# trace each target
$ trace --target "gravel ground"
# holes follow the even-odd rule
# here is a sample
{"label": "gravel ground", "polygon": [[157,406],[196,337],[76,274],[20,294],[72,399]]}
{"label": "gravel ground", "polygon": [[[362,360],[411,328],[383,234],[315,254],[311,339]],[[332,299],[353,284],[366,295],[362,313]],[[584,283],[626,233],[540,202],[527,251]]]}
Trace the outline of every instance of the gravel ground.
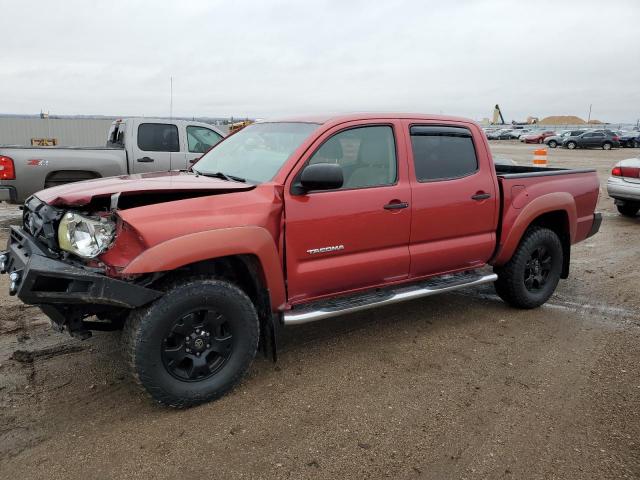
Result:
{"label": "gravel ground", "polygon": [[[7,294],[7,276],[0,276],[0,469],[3,478],[41,479],[128,478],[324,478],[535,479],[640,478],[640,271],[640,220],[619,217],[603,186],[614,162],[640,153],[621,149],[609,152],[550,150],[550,164],[569,167],[597,167],[603,187],[599,208],[605,215],[600,234],[574,247],[571,274],[546,306],[529,312],[511,309],[498,300],[490,287],[439,296],[286,330],[279,363],[259,358],[243,383],[221,401],[179,412],[154,405],[134,387],[118,355],[119,334],[99,333],[85,343],[51,332],[39,310],[24,306]],[[494,154],[528,165],[535,147],[512,142],[492,143]],[[0,207],[3,243],[7,225],[20,217],[16,208]]]}

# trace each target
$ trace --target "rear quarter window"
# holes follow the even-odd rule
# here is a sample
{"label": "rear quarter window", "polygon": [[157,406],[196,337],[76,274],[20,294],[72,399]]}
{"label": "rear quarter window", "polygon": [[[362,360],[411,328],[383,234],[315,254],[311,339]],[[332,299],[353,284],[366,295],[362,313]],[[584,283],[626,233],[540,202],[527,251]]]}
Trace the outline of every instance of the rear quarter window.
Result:
{"label": "rear quarter window", "polygon": [[416,177],[419,182],[425,182],[461,178],[475,173],[478,169],[478,163],[471,133],[468,129],[460,127],[412,126],[410,132]]}
{"label": "rear quarter window", "polygon": [[179,146],[178,131],[177,126],[169,124],[146,123],[139,125],[137,138],[138,146],[142,151],[167,152],[180,152]]}

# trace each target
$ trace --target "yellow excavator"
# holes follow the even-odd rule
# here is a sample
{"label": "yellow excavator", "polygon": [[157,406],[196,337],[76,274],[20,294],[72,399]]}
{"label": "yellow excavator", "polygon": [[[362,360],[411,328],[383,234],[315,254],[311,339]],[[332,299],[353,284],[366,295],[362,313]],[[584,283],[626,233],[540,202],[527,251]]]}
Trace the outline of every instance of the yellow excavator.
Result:
{"label": "yellow excavator", "polygon": [[253,123],[253,121],[251,120],[244,120],[246,121],[242,121],[231,123],[229,127],[229,134],[232,134]]}
{"label": "yellow excavator", "polygon": [[498,104],[496,104],[494,108],[493,116],[492,120],[492,124],[497,124],[504,125],[506,122],[504,120],[502,113]]}

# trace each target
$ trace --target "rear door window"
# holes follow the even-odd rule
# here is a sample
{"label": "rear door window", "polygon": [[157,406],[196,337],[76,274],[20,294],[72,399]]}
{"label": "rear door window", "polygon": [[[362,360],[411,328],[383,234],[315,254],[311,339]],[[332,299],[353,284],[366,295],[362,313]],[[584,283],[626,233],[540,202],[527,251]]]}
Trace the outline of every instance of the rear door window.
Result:
{"label": "rear door window", "polygon": [[458,178],[474,174],[478,169],[478,163],[471,133],[468,129],[461,127],[435,126],[411,126],[410,133],[416,176],[418,182],[425,182]]}
{"label": "rear door window", "polygon": [[137,139],[139,150],[155,152],[180,152],[177,126],[169,124],[146,123],[139,126]]}

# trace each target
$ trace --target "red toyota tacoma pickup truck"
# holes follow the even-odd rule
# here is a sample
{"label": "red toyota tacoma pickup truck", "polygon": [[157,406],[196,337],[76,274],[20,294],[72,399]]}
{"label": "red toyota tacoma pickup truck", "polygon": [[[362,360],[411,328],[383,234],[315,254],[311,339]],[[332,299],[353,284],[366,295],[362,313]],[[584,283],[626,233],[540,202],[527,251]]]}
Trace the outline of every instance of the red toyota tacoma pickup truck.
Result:
{"label": "red toyota tacoma pickup truck", "polygon": [[513,307],[535,308],[549,299],[561,278],[568,277],[571,245],[597,233],[602,217],[594,212],[600,187],[595,171],[494,164],[486,139],[476,122],[454,117],[399,114],[371,114],[324,118],[313,117],[255,123],[221,141],[189,170],[150,173],[93,180],[46,189],[26,200],[22,228],[12,227],[7,249],[0,257],[0,270],[10,275],[10,292],[29,304],[38,305],[59,329],[85,339],[93,330],[124,329],[122,344],[135,378],[157,402],[183,408],[220,397],[241,379],[260,346],[274,357],[279,328],[494,281],[497,293]]}

